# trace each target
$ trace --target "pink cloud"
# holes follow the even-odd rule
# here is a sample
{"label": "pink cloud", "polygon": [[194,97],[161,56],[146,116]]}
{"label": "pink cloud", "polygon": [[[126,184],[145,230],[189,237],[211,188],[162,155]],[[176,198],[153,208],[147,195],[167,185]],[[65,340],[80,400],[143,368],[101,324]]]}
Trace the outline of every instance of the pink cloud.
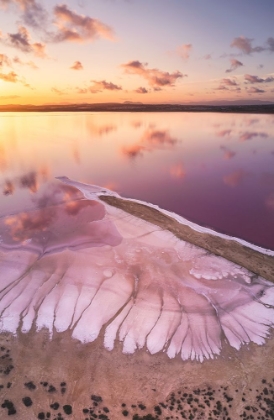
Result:
{"label": "pink cloud", "polygon": [[83,88],[79,87],[77,87],[77,92],[81,94],[92,93],[97,93],[101,92],[105,90],[113,91],[122,90],[122,87],[115,84],[111,82],[108,82],[104,80],[100,80],[102,81],[92,81],[93,84],[91,86]]}
{"label": "pink cloud", "polygon": [[0,0],[0,6],[7,8],[11,5],[15,5],[21,9],[22,13],[21,17],[24,23],[29,26],[42,29],[41,28],[45,23],[47,19],[47,13],[43,6],[34,0]]}
{"label": "pink cloud", "polygon": [[253,39],[242,36],[234,38],[234,39],[231,44],[231,47],[234,47],[238,49],[243,53],[248,55],[254,52],[261,52],[265,50],[266,49],[260,46],[253,47],[252,45]]}
{"label": "pink cloud", "polygon": [[4,81],[9,82],[15,83],[19,81],[18,79],[18,75],[14,72],[12,71],[8,73],[7,74],[3,73],[0,72],[0,79]]}
{"label": "pink cloud", "polygon": [[218,85],[220,86],[215,89],[217,90],[229,90],[229,88],[224,85]]}
{"label": "pink cloud", "polygon": [[192,44],[183,44],[178,47],[177,47],[176,51],[179,56],[183,59],[185,60],[189,59],[190,53],[192,49]]}
{"label": "pink cloud", "polygon": [[240,91],[241,89],[239,86],[239,85],[235,79],[223,78],[220,83],[219,87],[215,88],[218,90],[227,90],[236,91]]}
{"label": "pink cloud", "polygon": [[173,73],[165,72],[158,69],[153,69],[147,68],[147,63],[142,63],[138,60],[134,60],[122,65],[126,73],[131,74],[138,75],[144,78],[149,84],[151,86],[155,89],[170,86],[174,86],[175,82],[180,78],[185,77],[181,72],[177,71]]}
{"label": "pink cloud", "polygon": [[76,89],[79,94],[85,94],[89,92],[89,89],[87,88],[83,88],[77,87]]}
{"label": "pink cloud", "polygon": [[251,86],[253,87],[251,87],[246,91],[250,94],[257,94],[263,93],[267,92],[263,89],[261,89]]}
{"label": "pink cloud", "polygon": [[252,84],[257,83],[269,83],[274,81],[274,77],[273,76],[269,76],[265,78],[260,78],[260,77],[255,75],[245,74],[244,77],[244,79],[248,82]]}
{"label": "pink cloud", "polygon": [[243,66],[243,63],[238,60],[237,60],[233,58],[231,58],[230,61],[231,64],[229,69],[226,70],[226,73],[232,72],[233,71],[242,66]]}
{"label": "pink cloud", "polygon": [[268,49],[272,52],[274,52],[274,39],[273,37],[269,37],[267,40],[267,43],[266,41]]}
{"label": "pink cloud", "polygon": [[122,90],[122,87],[112,83],[113,82],[108,82],[104,80],[100,81],[93,81],[93,85],[89,88],[89,91],[92,93],[96,93],[101,92],[104,90],[108,90],[113,91]]}
{"label": "pink cloud", "polygon": [[67,93],[57,88],[53,87],[52,89],[51,87],[51,91],[56,94],[61,96],[62,95],[66,94]]}
{"label": "pink cloud", "polygon": [[18,31],[17,33],[8,33],[6,37],[2,38],[2,42],[3,42],[8,45],[15,48],[27,53],[32,53],[41,58],[45,58],[47,56],[45,50],[46,47],[44,43],[36,42],[32,43],[30,34],[27,28],[23,26],[19,26]]}
{"label": "pink cloud", "polygon": [[136,89],[135,92],[137,93],[144,94],[148,93],[148,90],[144,87],[140,87]]}
{"label": "pink cloud", "polygon": [[0,67],[3,67],[5,65],[9,67],[11,67],[12,63],[11,65],[11,60],[9,58],[6,54],[2,54],[1,52],[0,57]]}
{"label": "pink cloud", "polygon": [[221,81],[221,83],[227,86],[238,86],[238,84],[235,80],[227,78],[223,78]]}
{"label": "pink cloud", "polygon": [[33,69],[38,69],[39,67],[32,61],[25,62],[20,59],[20,58],[16,56],[16,57],[13,58],[13,62],[16,64],[22,65],[23,66],[25,65],[31,67]]}
{"label": "pink cloud", "polygon": [[91,18],[91,17],[78,14],[74,11],[70,10],[67,5],[63,4],[55,6],[54,11],[55,18],[55,23],[58,28],[58,32],[52,35],[52,41],[57,42],[67,41],[74,42],[87,42],[102,38],[110,40],[114,40],[114,33],[113,29],[109,26],[96,19]]}
{"label": "pink cloud", "polygon": [[81,62],[79,61],[75,61],[74,63],[70,68],[70,69],[77,70],[82,70],[83,68],[83,66]]}

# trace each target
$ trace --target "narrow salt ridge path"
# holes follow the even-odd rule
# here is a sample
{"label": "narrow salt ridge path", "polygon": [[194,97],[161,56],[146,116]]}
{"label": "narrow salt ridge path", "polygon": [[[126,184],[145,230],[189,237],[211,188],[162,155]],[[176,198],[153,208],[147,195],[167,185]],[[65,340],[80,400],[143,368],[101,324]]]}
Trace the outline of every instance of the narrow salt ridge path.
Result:
{"label": "narrow salt ridge path", "polygon": [[173,212],[163,209],[156,205],[150,203],[135,199],[127,198],[121,196],[117,193],[107,189],[98,186],[81,183],[71,180],[66,177],[57,177],[56,179],[73,186],[79,189],[83,193],[86,198],[91,199],[98,199],[100,195],[113,196],[125,201],[135,202],[139,204],[145,205],[158,211],[176,220],[181,224],[186,225],[198,232],[203,233],[207,233],[228,240],[237,242],[249,248],[257,251],[265,255],[274,256],[274,250],[269,250],[251,243],[239,238],[220,233],[212,229],[203,227],[190,221],[179,215]]}
{"label": "narrow salt ridge path", "polygon": [[[224,239],[237,242],[245,246],[255,250],[265,255],[274,256],[274,250],[269,250],[248,242],[242,239],[235,237],[226,235],[218,232],[209,228],[203,227],[188,220],[177,214],[161,208],[158,206],[150,203],[135,199],[124,198],[124,197],[118,195],[110,194],[113,196],[118,196],[121,200],[134,202],[145,205],[151,208],[153,208],[162,213],[176,220],[181,224],[186,225],[190,227],[194,230],[201,233],[206,233],[223,238]],[[103,195],[108,195],[107,193]]]}

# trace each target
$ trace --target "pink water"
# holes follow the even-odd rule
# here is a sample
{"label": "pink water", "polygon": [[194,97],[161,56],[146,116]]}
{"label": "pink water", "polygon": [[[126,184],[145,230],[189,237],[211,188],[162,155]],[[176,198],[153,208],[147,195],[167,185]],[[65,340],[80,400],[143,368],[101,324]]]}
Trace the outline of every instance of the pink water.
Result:
{"label": "pink water", "polygon": [[40,113],[0,113],[0,216],[12,214],[21,208],[30,209],[43,199],[46,188],[56,177],[64,175],[82,182],[101,185],[114,190],[126,197],[135,198],[156,204],[165,209],[173,211],[192,221],[270,249],[274,249],[274,115],[252,115],[201,113]]}

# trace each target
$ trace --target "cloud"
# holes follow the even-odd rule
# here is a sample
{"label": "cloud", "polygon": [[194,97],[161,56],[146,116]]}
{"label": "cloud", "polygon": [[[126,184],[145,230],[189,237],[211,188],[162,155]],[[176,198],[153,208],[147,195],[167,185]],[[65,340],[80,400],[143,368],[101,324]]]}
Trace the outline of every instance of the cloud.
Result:
{"label": "cloud", "polygon": [[229,88],[223,85],[220,85],[220,86],[215,89],[217,90],[229,90]]}
{"label": "cloud", "polygon": [[266,42],[267,44],[268,50],[271,50],[269,51],[274,52],[274,39],[273,37],[269,37]]}
{"label": "cloud", "polygon": [[226,70],[226,74],[227,73],[231,72],[235,70],[239,67],[243,66],[243,63],[236,59],[232,58],[230,60],[231,64],[230,68]]}
{"label": "cloud", "polygon": [[114,40],[114,33],[113,29],[109,26],[96,19],[91,18],[91,17],[78,14],[74,11],[70,10],[65,4],[55,6],[54,10],[55,20],[55,24],[58,28],[57,33],[51,34],[51,41],[58,42],[68,41],[71,42],[79,42],[81,43],[86,42],[93,41],[100,38],[104,38],[110,40]]}
{"label": "cloud", "polygon": [[254,84],[252,83],[269,83],[274,81],[274,77],[273,76],[269,76],[264,79],[265,78],[260,78],[259,76],[246,74],[245,73],[244,78],[247,82]]}
{"label": "cloud", "polygon": [[181,72],[177,71],[173,73],[165,72],[157,69],[153,69],[147,68],[147,63],[142,63],[138,60],[134,60],[122,65],[126,73],[138,75],[144,78],[149,84],[151,86],[155,89],[160,88],[167,86],[174,86],[176,80],[185,76]]}
{"label": "cloud", "polygon": [[223,177],[223,182],[227,185],[231,187],[235,187],[241,183],[245,177],[246,177],[247,173],[241,169],[230,173],[230,174]]}
{"label": "cloud", "polygon": [[136,89],[135,92],[137,93],[144,94],[148,93],[148,90],[144,87],[140,87]]}
{"label": "cloud", "polygon": [[253,132],[246,131],[246,132],[241,133],[239,138],[241,142],[242,141],[245,141],[253,139],[255,137],[268,138],[268,134],[264,132],[257,132],[253,131]]}
{"label": "cloud", "polygon": [[0,79],[4,81],[9,82],[15,83],[19,81],[18,79],[18,75],[13,71],[10,72],[6,74],[7,73],[1,73],[0,71]]}
{"label": "cloud", "polygon": [[45,44],[39,43],[35,43],[33,44],[32,45],[32,52],[37,56],[41,58],[46,58],[47,56],[46,51],[45,53],[45,48],[46,48]]}
{"label": "cloud", "polygon": [[103,91],[104,90],[108,90],[113,91],[122,90],[122,87],[112,83],[113,82],[108,82],[104,80],[100,81],[92,81],[93,83],[93,85],[89,87],[89,92],[94,93],[98,93]]}
{"label": "cloud", "polygon": [[16,56],[16,57],[13,58],[13,62],[17,64],[25,66],[24,65],[31,67],[33,69],[38,69],[39,67],[32,61],[25,62],[20,59],[20,58]]}
{"label": "cloud", "polygon": [[18,95],[8,95],[2,96],[1,94],[1,99],[16,99],[22,97]]}
{"label": "cloud", "polygon": [[70,68],[70,69],[77,70],[82,70],[83,68],[83,66],[81,62],[79,61],[75,61],[74,63]]}
{"label": "cloud", "polygon": [[89,89],[87,88],[82,88],[78,87],[76,88],[77,92],[77,93],[81,94],[85,94],[89,92]]}
{"label": "cloud", "polygon": [[21,9],[22,13],[21,18],[26,25],[39,29],[44,26],[48,16],[46,11],[41,4],[38,3],[34,0],[0,0],[0,7],[1,5],[6,8],[11,5],[15,5]]}
{"label": "cloud", "polygon": [[99,93],[105,90],[113,91],[122,90],[122,87],[115,84],[111,82],[108,82],[104,80],[98,81],[93,80],[92,83],[93,83],[91,86],[83,88],[79,87],[76,88],[76,89],[79,94],[94,93]]}
{"label": "cloud", "polygon": [[51,90],[52,92],[59,95],[63,95],[67,93],[66,92],[54,87],[52,87]]}
{"label": "cloud", "polygon": [[203,58],[206,60],[208,60],[212,59],[212,55],[210,54],[206,54]]}
{"label": "cloud", "polygon": [[9,66],[10,67],[11,66],[11,62],[7,55],[5,54],[0,54],[0,67],[3,67],[3,65]]}
{"label": "cloud", "polygon": [[253,53],[256,52],[258,53],[263,51],[266,49],[263,47],[259,46],[253,47],[252,45],[253,39],[244,37],[245,36],[235,37],[231,44],[231,47],[234,47],[238,49],[243,53],[248,55]]}
{"label": "cloud", "polygon": [[266,91],[262,89],[257,88],[252,86],[253,87],[251,87],[246,91],[250,94],[252,94],[265,93]]}
{"label": "cloud", "polygon": [[238,84],[235,80],[227,78],[223,78],[221,81],[221,83],[227,86],[238,86]]}
{"label": "cloud", "polygon": [[187,60],[189,58],[191,50],[192,50],[192,44],[182,44],[181,46],[177,47],[176,51],[177,53],[182,59]]}
{"label": "cloud", "polygon": [[13,34],[9,33],[8,33],[6,38],[2,38],[2,42],[3,42],[8,45],[15,48],[28,53],[32,53],[41,58],[45,58],[47,56],[45,50],[46,45],[38,42],[32,43],[31,44],[31,39],[30,34],[26,27],[22,26],[19,26],[18,31],[18,32]]}
{"label": "cloud", "polygon": [[223,78],[220,82],[220,83],[219,87],[215,88],[218,90],[225,90],[240,91],[241,89],[239,86],[239,85],[236,80],[227,78]]}

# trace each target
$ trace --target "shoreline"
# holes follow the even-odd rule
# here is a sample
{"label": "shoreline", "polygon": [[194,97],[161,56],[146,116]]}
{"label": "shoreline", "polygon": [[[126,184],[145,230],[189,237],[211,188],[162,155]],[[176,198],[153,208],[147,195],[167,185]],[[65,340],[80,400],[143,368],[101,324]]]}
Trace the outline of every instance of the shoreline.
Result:
{"label": "shoreline", "polygon": [[82,104],[52,105],[16,105],[12,104],[8,105],[0,105],[0,112],[199,112],[197,113],[206,112],[225,113],[270,114],[274,114],[274,104],[242,105],[233,105],[229,104],[219,105],[189,105],[167,104],[148,104],[132,103],[128,104],[122,103],[96,103],[94,104]]}
{"label": "shoreline", "polygon": [[181,222],[177,220],[170,215],[163,212],[151,205],[115,196],[103,195],[98,194],[100,199],[110,205],[121,209],[132,215],[168,230],[178,238],[200,247],[214,254],[222,257],[247,269],[255,274],[260,276],[274,283],[274,262],[273,251],[269,251],[269,255],[261,252],[242,243],[235,238],[225,238],[226,235],[220,235],[216,232],[207,232],[208,228],[203,231],[195,230],[191,224],[183,224],[183,217]]}

